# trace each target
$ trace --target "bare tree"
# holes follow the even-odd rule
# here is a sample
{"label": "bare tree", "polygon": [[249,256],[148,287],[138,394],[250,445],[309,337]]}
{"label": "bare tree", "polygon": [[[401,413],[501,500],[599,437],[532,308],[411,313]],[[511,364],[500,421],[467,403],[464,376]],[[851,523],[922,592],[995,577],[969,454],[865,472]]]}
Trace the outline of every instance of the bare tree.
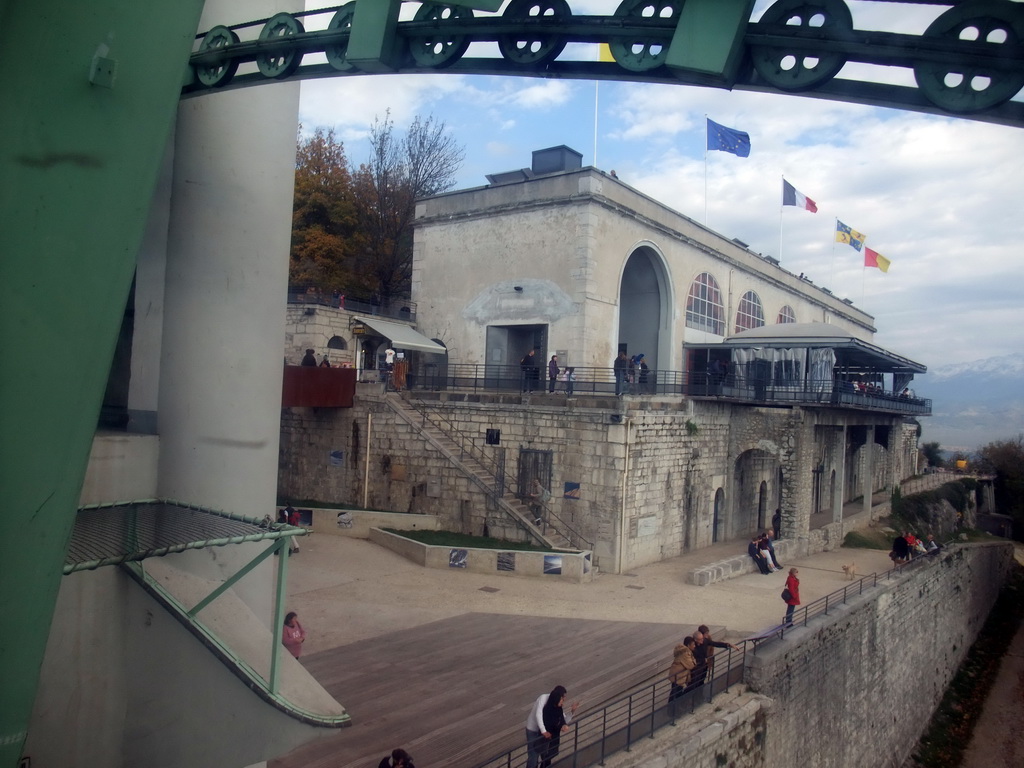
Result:
{"label": "bare tree", "polygon": [[408,295],[411,283],[413,222],[416,199],[452,189],[464,156],[464,150],[450,134],[445,123],[431,116],[424,120],[415,117],[404,138],[397,138],[389,110],[383,119],[376,120],[370,130],[371,158],[353,174],[358,227],[365,240],[360,245],[359,261],[365,288],[382,302]]}

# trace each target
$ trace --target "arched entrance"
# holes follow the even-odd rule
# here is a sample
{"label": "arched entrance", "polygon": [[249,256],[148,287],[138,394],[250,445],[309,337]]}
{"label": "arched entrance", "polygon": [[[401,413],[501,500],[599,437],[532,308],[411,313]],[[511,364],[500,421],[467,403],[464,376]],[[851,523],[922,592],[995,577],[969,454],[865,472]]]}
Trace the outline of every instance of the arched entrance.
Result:
{"label": "arched entrance", "polygon": [[779,463],[774,455],[758,449],[752,449],[742,453],[736,460],[733,485],[733,512],[728,529],[728,537],[746,536],[767,527],[769,499],[773,496],[770,484],[779,476]]}
{"label": "arched entrance", "polygon": [[653,371],[672,368],[670,337],[672,297],[671,283],[661,255],[651,245],[642,245],[635,249],[626,262],[620,282],[619,305],[618,349],[624,348],[629,356],[643,352],[648,367]]}

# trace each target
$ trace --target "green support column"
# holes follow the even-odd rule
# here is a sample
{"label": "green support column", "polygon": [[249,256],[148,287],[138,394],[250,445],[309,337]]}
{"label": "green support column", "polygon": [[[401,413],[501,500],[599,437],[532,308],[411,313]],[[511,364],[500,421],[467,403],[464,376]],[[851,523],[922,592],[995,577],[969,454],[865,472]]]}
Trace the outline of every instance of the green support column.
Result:
{"label": "green support column", "polygon": [[0,166],[0,219],[3,223],[0,260],[0,476],[6,530],[0,548],[0,768],[15,768],[21,756],[79,494],[152,191],[173,121],[186,64],[204,1],[178,0],[153,3],[130,0],[55,0],[45,3],[11,0],[0,5]]}

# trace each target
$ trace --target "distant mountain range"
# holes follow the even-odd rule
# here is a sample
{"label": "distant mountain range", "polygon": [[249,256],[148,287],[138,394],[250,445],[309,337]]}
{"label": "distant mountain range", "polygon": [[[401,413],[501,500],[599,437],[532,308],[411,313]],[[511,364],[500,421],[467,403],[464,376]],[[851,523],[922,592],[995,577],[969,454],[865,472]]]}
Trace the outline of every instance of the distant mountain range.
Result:
{"label": "distant mountain range", "polygon": [[918,396],[932,399],[933,415],[922,419],[922,442],[938,442],[944,450],[971,450],[993,441],[1013,438],[1024,432],[1024,352],[959,364],[936,367],[911,384]]}

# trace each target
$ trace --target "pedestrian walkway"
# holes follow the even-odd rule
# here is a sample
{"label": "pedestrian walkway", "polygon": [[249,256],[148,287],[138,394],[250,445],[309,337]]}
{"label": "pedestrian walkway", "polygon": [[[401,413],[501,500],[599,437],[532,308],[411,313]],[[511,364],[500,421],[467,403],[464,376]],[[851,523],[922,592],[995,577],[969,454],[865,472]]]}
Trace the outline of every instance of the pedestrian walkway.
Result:
{"label": "pedestrian walkway", "polygon": [[[587,710],[634,683],[667,670],[675,642],[703,622],[714,628],[716,638],[736,641],[780,622],[784,608],[779,597],[786,574],[750,574],[704,588],[686,584],[686,573],[703,558],[712,558],[738,545],[728,543],[647,566],[623,575],[600,574],[588,585],[462,571],[427,571],[364,540],[314,534],[303,541],[301,554],[291,560],[287,609],[297,611],[308,633],[302,662],[352,716],[352,726],[269,764],[275,768],[309,767],[366,768],[398,745],[409,750],[421,765],[458,768],[517,744],[530,701],[561,682]],[[858,550],[821,553],[792,563],[801,569],[801,595],[807,603],[846,584],[841,566],[855,560],[859,574],[886,570],[890,564],[884,551]]]}

